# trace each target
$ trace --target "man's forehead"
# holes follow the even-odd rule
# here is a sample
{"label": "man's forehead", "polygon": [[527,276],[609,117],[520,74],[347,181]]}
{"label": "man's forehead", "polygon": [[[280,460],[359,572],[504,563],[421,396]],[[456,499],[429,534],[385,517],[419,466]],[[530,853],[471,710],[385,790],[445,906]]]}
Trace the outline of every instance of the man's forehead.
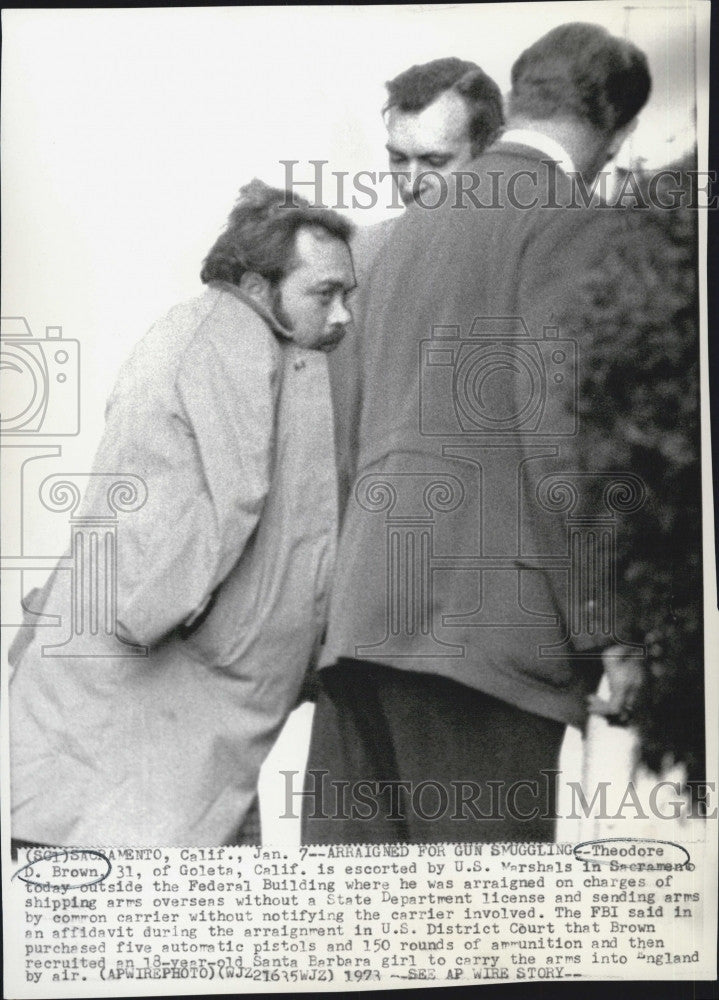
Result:
{"label": "man's forehead", "polygon": [[469,139],[469,110],[463,97],[450,89],[439,95],[437,99],[421,111],[415,112],[406,112],[394,107],[388,109],[385,116],[385,123],[388,135],[388,145],[399,150],[404,145],[411,144],[414,152],[438,152],[443,147],[449,147]]}
{"label": "man's forehead", "polygon": [[352,263],[349,248],[343,240],[322,229],[303,228],[298,231],[295,244],[295,271],[302,271],[318,280],[334,278],[343,281],[352,279]]}

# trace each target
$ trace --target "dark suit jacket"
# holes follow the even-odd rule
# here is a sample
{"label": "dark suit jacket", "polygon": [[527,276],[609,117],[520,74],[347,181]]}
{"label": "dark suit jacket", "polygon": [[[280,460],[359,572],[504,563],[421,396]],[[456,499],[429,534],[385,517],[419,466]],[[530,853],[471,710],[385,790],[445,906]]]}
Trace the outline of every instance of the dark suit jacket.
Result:
{"label": "dark suit jacket", "polygon": [[571,529],[585,512],[565,481],[577,482],[572,443],[576,432],[577,331],[555,329],[571,298],[574,277],[600,238],[606,211],[569,206],[572,195],[567,177],[535,149],[499,143],[474,163],[480,205],[453,189],[439,209],[409,208],[397,222],[371,270],[362,338],[362,404],[357,475],[340,544],[324,665],[346,656],[447,676],[541,715],[581,725],[586,694],[597,682],[597,662],[577,655],[599,645],[585,617],[588,602],[602,599],[576,575],[570,592]]}

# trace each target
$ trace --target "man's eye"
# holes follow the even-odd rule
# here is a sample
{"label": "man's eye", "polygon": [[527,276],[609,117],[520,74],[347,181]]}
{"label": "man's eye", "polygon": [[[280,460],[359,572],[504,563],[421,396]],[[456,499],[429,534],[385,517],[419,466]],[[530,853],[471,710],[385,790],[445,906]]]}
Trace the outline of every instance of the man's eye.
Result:
{"label": "man's eye", "polygon": [[436,169],[440,169],[444,167],[449,163],[451,158],[447,157],[428,157],[426,160],[427,165],[432,168]]}
{"label": "man's eye", "polygon": [[331,303],[334,292],[330,291],[320,291],[316,294],[319,300],[323,305],[328,305]]}
{"label": "man's eye", "polygon": [[394,166],[398,166],[407,163],[407,159],[405,156],[398,154],[389,154],[389,163]]}

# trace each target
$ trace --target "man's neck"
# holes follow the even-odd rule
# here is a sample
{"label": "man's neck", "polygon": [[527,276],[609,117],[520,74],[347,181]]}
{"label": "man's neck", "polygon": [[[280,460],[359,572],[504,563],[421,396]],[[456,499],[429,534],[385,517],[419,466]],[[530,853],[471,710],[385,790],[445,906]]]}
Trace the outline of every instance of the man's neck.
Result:
{"label": "man's neck", "polygon": [[587,164],[595,159],[598,147],[601,141],[591,128],[573,120],[536,120],[520,117],[511,117],[508,123],[503,138],[508,136],[511,140],[511,133],[521,131],[527,134],[532,133],[537,137],[536,142],[542,136],[546,142],[538,147],[540,151],[551,150],[552,158],[560,158],[556,155],[561,148],[565,163],[561,164],[566,171],[576,171],[583,172]]}

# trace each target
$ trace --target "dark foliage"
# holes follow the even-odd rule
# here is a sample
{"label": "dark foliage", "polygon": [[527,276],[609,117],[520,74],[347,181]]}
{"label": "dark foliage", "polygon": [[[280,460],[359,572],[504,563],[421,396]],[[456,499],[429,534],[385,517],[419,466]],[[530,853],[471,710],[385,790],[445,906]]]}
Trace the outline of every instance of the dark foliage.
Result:
{"label": "dark foliage", "polygon": [[690,780],[704,779],[704,717],[702,593],[699,352],[697,248],[697,211],[686,207],[616,209],[605,239],[598,241],[596,260],[581,279],[569,326],[580,332],[580,448],[583,465],[594,470],[629,471],[642,478],[648,494],[643,507],[619,523],[617,560],[619,635],[646,644],[648,683],[639,718],[644,762],[656,772],[671,759],[685,763]]}

